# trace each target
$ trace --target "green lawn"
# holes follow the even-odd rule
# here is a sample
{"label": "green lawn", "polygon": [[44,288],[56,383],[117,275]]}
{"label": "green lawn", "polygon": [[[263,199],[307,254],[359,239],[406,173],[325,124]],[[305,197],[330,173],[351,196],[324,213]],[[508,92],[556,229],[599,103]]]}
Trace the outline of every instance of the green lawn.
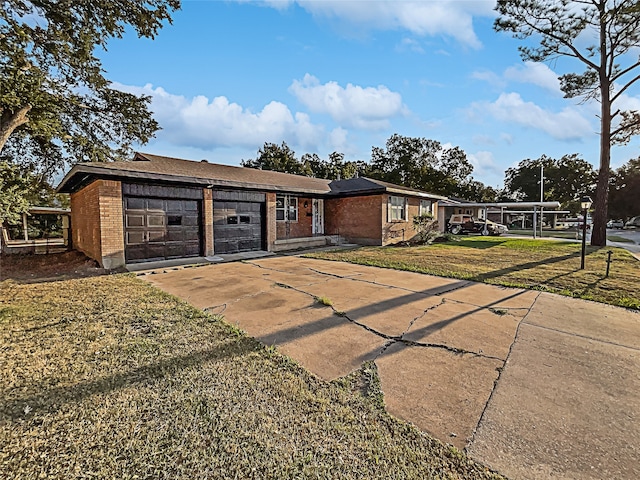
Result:
{"label": "green lawn", "polygon": [[332,478],[467,478],[472,479],[501,478],[450,446],[446,446],[385,413],[376,370],[371,363],[347,377],[330,383],[318,379],[286,357],[248,337],[219,318],[201,312],[128,274],[24,284],[8,279],[0,285],[0,477],[19,479],[77,479]]}
{"label": "green lawn", "polygon": [[[503,237],[461,237],[457,241],[414,247],[368,247],[350,250],[314,253],[311,257],[398,269],[500,285],[542,290],[640,310],[640,262],[625,250],[611,247],[599,248],[587,246],[586,269],[580,270],[581,243],[563,241],[518,239]],[[605,278],[607,250],[613,251],[610,276]]]}
{"label": "green lawn", "polygon": [[628,238],[617,235],[607,235],[607,239],[610,241],[614,242],[627,243],[635,244],[636,243],[632,240]]}
{"label": "green lawn", "polygon": [[[572,239],[576,239],[577,233],[579,233],[574,230],[547,230],[543,229],[542,237],[547,238],[557,238]],[[532,237],[533,235],[532,229],[522,229],[522,230],[510,228],[508,233],[514,235],[518,235]],[[538,229],[536,236],[540,237],[540,232]]]}

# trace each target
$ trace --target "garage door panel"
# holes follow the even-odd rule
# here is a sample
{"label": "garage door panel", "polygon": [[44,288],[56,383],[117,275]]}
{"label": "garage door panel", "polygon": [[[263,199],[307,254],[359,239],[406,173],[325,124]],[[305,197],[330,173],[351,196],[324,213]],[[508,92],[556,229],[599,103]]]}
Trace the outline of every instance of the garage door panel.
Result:
{"label": "garage door panel", "polygon": [[187,241],[199,241],[200,237],[200,234],[198,230],[184,230],[184,240]]}
{"label": "garage door panel", "polygon": [[145,223],[145,216],[142,214],[127,214],[125,218],[125,226],[128,227],[143,227]]}
{"label": "garage door panel", "polygon": [[149,210],[155,210],[164,211],[164,201],[160,199],[147,199],[146,202],[146,209]]}
{"label": "garage door panel", "polygon": [[182,225],[186,227],[195,227],[199,226],[200,222],[200,220],[198,216],[188,216],[186,215],[182,217]]}
{"label": "garage door panel", "polygon": [[141,198],[135,198],[129,197],[125,199],[125,208],[128,209],[133,209],[144,210],[145,208],[145,200]]}
{"label": "garage door panel", "polygon": [[130,245],[143,244],[145,240],[145,236],[143,231],[130,231],[126,232],[126,245]]}

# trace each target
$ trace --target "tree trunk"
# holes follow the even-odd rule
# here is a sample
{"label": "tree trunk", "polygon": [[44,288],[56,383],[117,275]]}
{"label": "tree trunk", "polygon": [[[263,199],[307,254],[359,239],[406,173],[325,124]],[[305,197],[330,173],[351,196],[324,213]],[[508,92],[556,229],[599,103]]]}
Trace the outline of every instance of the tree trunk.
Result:
{"label": "tree trunk", "polygon": [[591,241],[591,246],[606,246],[606,227],[608,211],[608,196],[610,169],[611,131],[611,86],[607,63],[609,55],[606,42],[607,34],[606,26],[607,22],[605,8],[606,2],[601,2],[598,7],[600,16],[600,59],[599,74],[601,101],[601,127],[600,150],[600,164],[595,196]]}
{"label": "tree trunk", "polygon": [[11,135],[18,127],[29,122],[28,114],[31,109],[31,105],[22,106],[17,112],[13,112],[13,113],[2,110],[2,113],[0,123],[0,152],[4,147],[4,146]]}
{"label": "tree trunk", "polygon": [[600,156],[600,164],[593,207],[593,220],[591,240],[591,246],[606,246],[606,227],[608,212],[608,194],[609,188],[610,166],[611,136],[611,111],[608,82],[602,92],[601,125]]}

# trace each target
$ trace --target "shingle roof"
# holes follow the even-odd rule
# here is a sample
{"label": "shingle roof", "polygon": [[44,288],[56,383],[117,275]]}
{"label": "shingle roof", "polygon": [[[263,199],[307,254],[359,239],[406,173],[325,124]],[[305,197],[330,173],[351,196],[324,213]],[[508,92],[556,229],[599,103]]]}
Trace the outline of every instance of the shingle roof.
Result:
{"label": "shingle roof", "polygon": [[95,162],[78,164],[71,169],[60,183],[57,190],[63,193],[69,193],[75,191],[93,178],[107,177],[134,180],[173,182],[194,185],[243,188],[258,190],[329,195],[350,195],[392,192],[435,198],[445,198],[416,190],[368,178],[356,178],[345,180],[334,181],[270,171],[210,163],[206,161],[193,161],[143,153],[137,153],[133,161],[126,161],[106,163]]}
{"label": "shingle roof", "polygon": [[87,174],[122,177],[132,179],[139,179],[173,181],[198,185],[207,185],[248,188],[275,191],[303,192],[325,194],[330,193],[329,180],[321,179],[270,171],[210,163],[203,161],[199,162],[143,153],[138,153],[133,161],[128,161],[105,163],[96,162],[92,163],[84,163],[74,166],[62,181],[58,188],[60,192],[72,192],[80,174]]}

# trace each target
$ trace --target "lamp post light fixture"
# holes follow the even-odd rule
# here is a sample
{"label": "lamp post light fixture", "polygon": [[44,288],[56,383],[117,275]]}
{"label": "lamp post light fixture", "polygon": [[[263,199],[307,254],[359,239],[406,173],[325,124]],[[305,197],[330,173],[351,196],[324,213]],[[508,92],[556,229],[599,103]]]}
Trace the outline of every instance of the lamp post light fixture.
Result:
{"label": "lamp post light fixture", "polygon": [[584,269],[585,267],[586,238],[586,234],[587,216],[588,211],[591,206],[592,202],[591,198],[588,196],[582,196],[581,199],[581,207],[583,211],[582,239],[581,265],[580,269]]}

